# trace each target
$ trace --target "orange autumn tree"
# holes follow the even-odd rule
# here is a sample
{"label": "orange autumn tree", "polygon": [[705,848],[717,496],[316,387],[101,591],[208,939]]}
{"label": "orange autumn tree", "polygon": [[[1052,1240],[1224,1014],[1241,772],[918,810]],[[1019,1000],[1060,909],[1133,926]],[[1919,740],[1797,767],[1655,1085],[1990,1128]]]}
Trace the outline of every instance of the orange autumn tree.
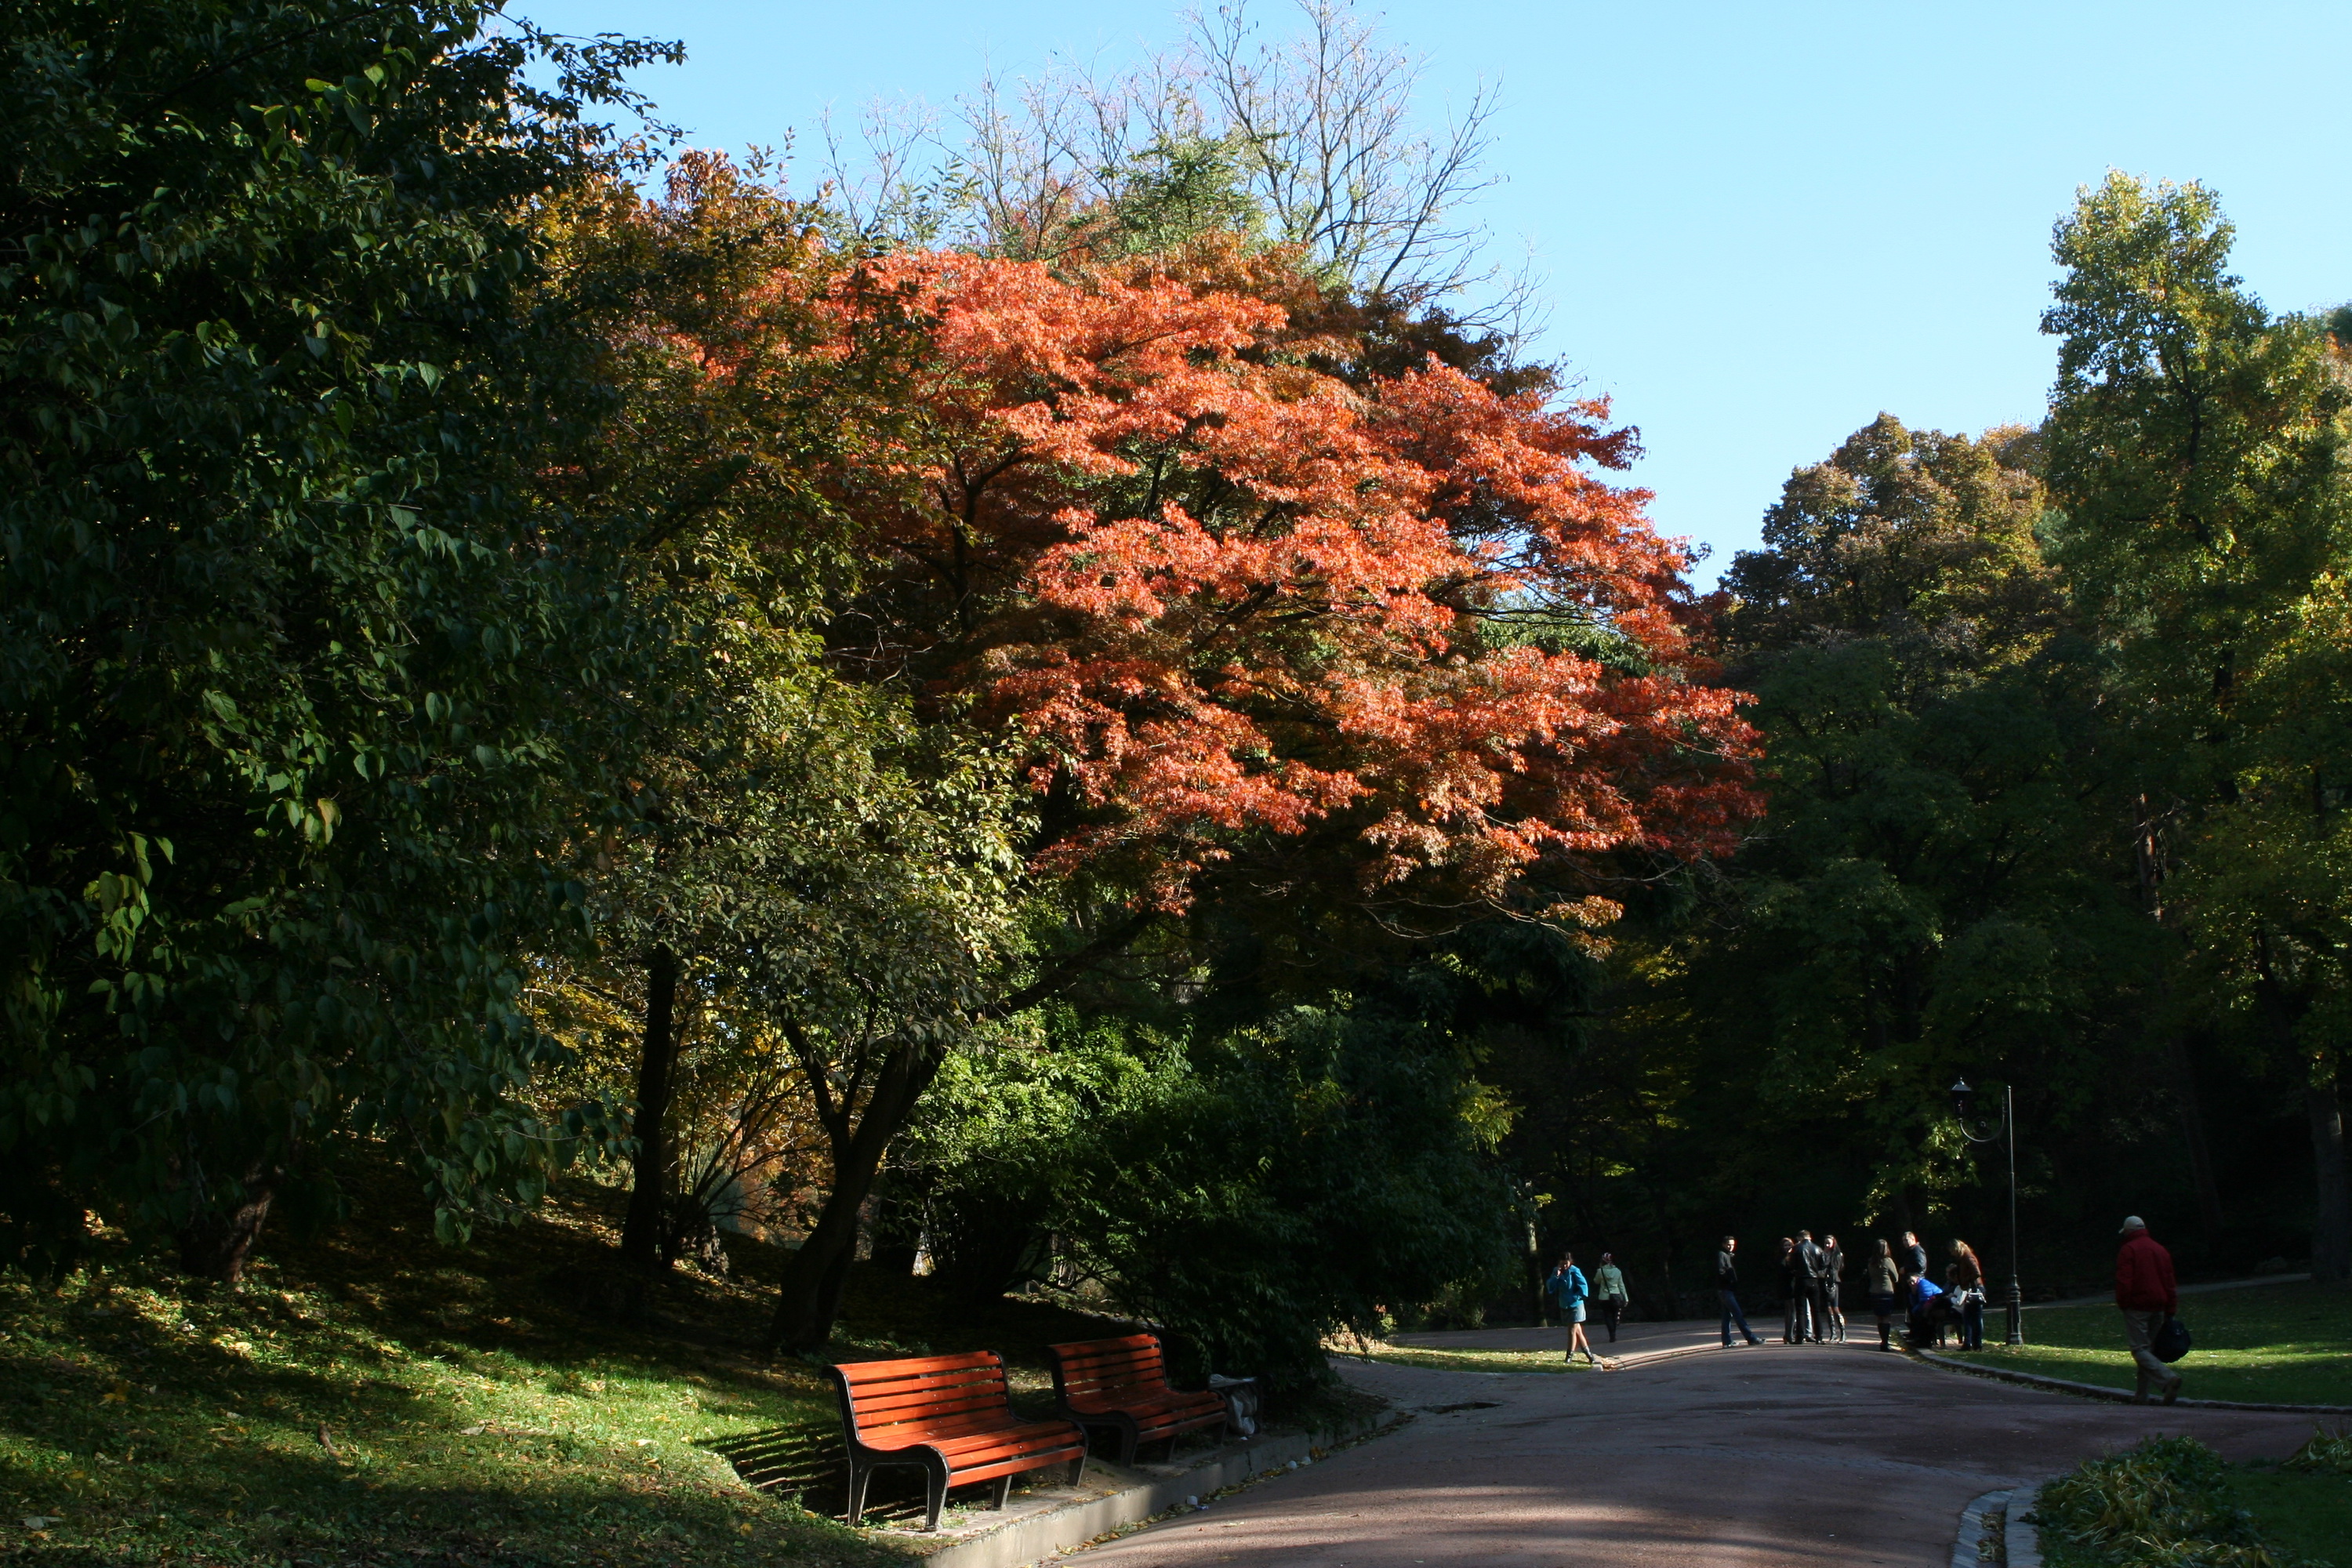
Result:
{"label": "orange autumn tree", "polygon": [[[1069,268],[920,251],[854,261],[814,244],[728,310],[708,299],[645,330],[669,338],[726,407],[826,410],[820,439],[801,416],[776,436],[795,488],[819,499],[857,568],[827,605],[825,647],[835,674],[909,692],[932,723],[975,726],[1018,750],[1039,806],[1031,867],[1116,910],[971,1009],[1000,1016],[1042,999],[1167,915],[1256,899],[1371,912],[1393,929],[1429,929],[1495,908],[1583,931],[1613,919],[1607,876],[1622,855],[1691,857],[1727,849],[1755,808],[1732,695],[1707,683],[1706,609],[1683,584],[1687,553],[1649,527],[1642,493],[1597,479],[1633,451],[1601,405],[1508,394],[1365,330],[1382,318],[1309,281],[1286,252],[1244,253],[1230,238],[1160,258]],[[774,1003],[825,1110],[835,1178],[782,1282],[772,1341],[799,1350],[824,1342],[882,1152],[937,1070],[936,1034],[836,1038],[792,995]],[[665,220],[689,224],[712,193],[678,192]]]}
{"label": "orange autumn tree", "polygon": [[[1496,909],[1551,921],[1579,939],[1617,915],[1606,891],[1613,861],[1727,852],[1759,805],[1746,768],[1753,737],[1711,675],[1706,609],[1683,582],[1690,556],[1646,521],[1644,492],[1603,482],[1634,450],[1602,403],[1500,392],[1432,356],[1380,374],[1362,338],[1314,324],[1349,319],[1281,252],[1246,257],[1227,242],[1179,257],[1076,270],[959,254],[900,253],[838,268],[812,300],[830,328],[813,354],[861,391],[819,483],[864,565],[858,585],[835,604],[827,644],[843,672],[908,686],[934,713],[981,725],[1019,746],[1040,808],[1032,867],[1046,878],[1080,878],[1124,909],[1004,990],[999,1014],[1043,998],[1159,917],[1219,900],[1348,906],[1409,931]],[[937,1058],[908,1039],[893,1094],[853,1108],[856,1075],[838,1072],[844,1162],[816,1226],[788,1268],[772,1337],[781,1346],[813,1347],[829,1331],[878,1153],[912,1108]],[[714,354],[714,372],[758,378],[779,367]]]}
{"label": "orange autumn tree", "polygon": [[[1116,873],[1144,904],[1176,910],[1271,842],[1311,837],[1344,863],[1354,897],[1393,906],[1510,906],[1538,860],[1598,865],[1627,849],[1685,858],[1727,850],[1757,806],[1744,763],[1753,739],[1710,674],[1706,610],[1681,578],[1690,556],[1646,521],[1646,493],[1601,481],[1633,455],[1633,432],[1608,426],[1606,403],[1502,394],[1434,359],[1391,375],[1348,375],[1361,346],[1311,331],[1321,300],[1279,253],[1250,259],[1213,247],[1190,258],[1065,277],[1040,264],[931,253],[897,254],[854,268],[827,291],[839,354],[887,337],[919,339],[890,395],[903,414],[828,478],[873,575],[835,620],[834,644],[845,665],[968,701],[979,721],[1023,736],[1045,816],[1039,868]],[[1586,900],[1568,918],[1598,924],[1613,910]]]}

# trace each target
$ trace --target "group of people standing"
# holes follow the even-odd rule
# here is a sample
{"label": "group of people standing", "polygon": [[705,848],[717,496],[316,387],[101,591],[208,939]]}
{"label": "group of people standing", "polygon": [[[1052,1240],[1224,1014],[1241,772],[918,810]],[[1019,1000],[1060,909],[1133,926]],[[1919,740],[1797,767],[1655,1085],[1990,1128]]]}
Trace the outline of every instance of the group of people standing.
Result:
{"label": "group of people standing", "polygon": [[1843,1342],[1845,1325],[1841,1305],[1844,1257],[1834,1235],[1827,1234],[1818,1245],[1809,1231],[1800,1229],[1795,1237],[1780,1239],[1780,1266],[1784,1286],[1784,1343]]}
{"label": "group of people standing", "polygon": [[[1943,1286],[1930,1279],[1928,1252],[1915,1232],[1903,1231],[1901,1247],[1882,1237],[1866,1272],[1866,1287],[1877,1321],[1881,1349],[1893,1350],[1894,1320],[1900,1310],[1914,1344],[1941,1342],[1946,1330],[1957,1323],[1963,1349],[1981,1349],[1985,1288],[1981,1262],[1965,1241],[1953,1240]],[[1818,1244],[1809,1231],[1801,1230],[1792,1237],[1781,1237],[1780,1263],[1784,1289],[1784,1342],[1794,1344],[1843,1341],[1847,1331],[1841,1299],[1846,1258],[1835,1236],[1827,1233]],[[1750,1329],[1738,1299],[1736,1237],[1724,1237],[1716,1261],[1723,1345],[1731,1347],[1735,1324],[1748,1345],[1763,1342]]]}
{"label": "group of people standing", "polygon": [[1929,1277],[1929,1251],[1914,1232],[1903,1231],[1900,1253],[1887,1240],[1878,1242],[1878,1255],[1870,1270],[1870,1291],[1883,1349],[1892,1350],[1893,1321],[1899,1310],[1905,1319],[1908,1338],[1915,1346],[1943,1345],[1946,1333],[1957,1328],[1961,1350],[1981,1350],[1987,1279],[1979,1258],[1963,1239],[1951,1240],[1942,1285]]}
{"label": "group of people standing", "polygon": [[1624,1276],[1609,1252],[1602,1252],[1593,1275],[1589,1279],[1575,1263],[1573,1252],[1562,1252],[1559,1264],[1544,1283],[1544,1294],[1568,1331],[1566,1357],[1571,1363],[1580,1350],[1589,1363],[1605,1365],[1591,1349],[1584,1327],[1590,1309],[1597,1309],[1612,1343],[1616,1341],[1618,1326],[1631,1300]]}
{"label": "group of people standing", "polygon": [[[1955,1327],[1962,1350],[1981,1350],[1987,1280],[1980,1258],[1964,1240],[1951,1240],[1941,1286],[1930,1278],[1930,1252],[1915,1232],[1904,1230],[1899,1244],[1880,1238],[1864,1277],[1884,1350],[1895,1350],[1895,1321],[1900,1314],[1913,1347],[1941,1346]],[[2187,1349],[2187,1335],[2168,1349],[2161,1342],[2178,1310],[2178,1289],[2170,1254],[2149,1235],[2144,1220],[2134,1215],[2123,1222],[2115,1289],[2137,1372],[2136,1401],[2145,1404],[2154,1393],[2171,1405],[2179,1396],[2183,1379],[2168,1363]],[[1785,1296],[1784,1342],[1790,1344],[1844,1341],[1846,1326],[1841,1300],[1845,1258],[1836,1237],[1826,1233],[1817,1245],[1810,1232],[1781,1238],[1780,1260]],[[1566,1251],[1543,1285],[1544,1296],[1568,1331],[1567,1355],[1613,1370],[1616,1363],[1598,1358],[1585,1334],[1588,1315],[1596,1310],[1612,1342],[1631,1299],[1624,1276],[1606,1251],[1590,1279]],[[1731,1348],[1735,1324],[1748,1346],[1763,1343],[1748,1325],[1738,1298],[1738,1240],[1725,1235],[1716,1258],[1723,1346]]]}

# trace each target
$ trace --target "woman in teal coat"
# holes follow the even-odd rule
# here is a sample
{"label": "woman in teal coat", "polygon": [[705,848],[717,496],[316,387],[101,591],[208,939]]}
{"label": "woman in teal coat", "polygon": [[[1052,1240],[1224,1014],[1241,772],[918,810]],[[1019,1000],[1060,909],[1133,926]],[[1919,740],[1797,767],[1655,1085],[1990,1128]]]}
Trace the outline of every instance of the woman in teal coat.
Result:
{"label": "woman in teal coat", "polygon": [[1563,1253],[1559,1264],[1546,1282],[1546,1292],[1552,1297],[1568,1329],[1566,1358],[1571,1363],[1580,1348],[1591,1364],[1599,1363],[1587,1340],[1584,1327],[1591,1288],[1585,1276],[1574,1264],[1572,1253]]}

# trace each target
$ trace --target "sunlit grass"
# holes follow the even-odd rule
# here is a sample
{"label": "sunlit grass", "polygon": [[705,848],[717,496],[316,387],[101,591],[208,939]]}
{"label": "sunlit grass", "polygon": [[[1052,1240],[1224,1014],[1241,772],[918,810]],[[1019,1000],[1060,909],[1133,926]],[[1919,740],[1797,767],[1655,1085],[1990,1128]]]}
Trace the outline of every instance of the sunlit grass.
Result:
{"label": "sunlit grass", "polygon": [[[1439,1370],[1501,1373],[1550,1373],[1593,1370],[1582,1361],[1568,1364],[1560,1349],[1520,1350],[1492,1348],[1444,1348],[1372,1343],[1360,1348],[1350,1346],[1340,1352],[1377,1363]],[[1609,1352],[1596,1348],[1606,1358]]]}
{"label": "sunlit grass", "polygon": [[129,1563],[193,1556],[210,1562],[360,1559],[387,1551],[490,1563],[653,1563],[687,1555],[709,1563],[878,1562],[849,1531],[747,1488],[708,1443],[735,1434],[823,1417],[815,1391],[777,1379],[718,1375],[600,1353],[529,1353],[382,1333],[333,1297],[263,1283],[242,1293],[191,1292],[122,1268],[79,1277],[56,1295],[14,1281],[0,1288],[0,1488],[10,1533]]}
{"label": "sunlit grass", "polygon": [[[431,1215],[388,1181],[368,1212],[311,1244],[274,1246],[241,1291],[184,1281],[117,1241],[58,1289],[0,1277],[0,1548],[28,1545],[82,1568],[163,1562],[325,1568],[403,1563],[443,1568],[863,1565],[903,1562],[903,1554],[741,1479],[726,1453],[818,1453],[837,1445],[838,1419],[829,1385],[815,1364],[759,1353],[772,1289],[760,1279],[675,1278],[635,1316],[615,1310],[608,1194],[581,1189],[524,1225],[452,1250],[431,1241]],[[845,1359],[985,1346],[1007,1352],[1036,1400],[1038,1344],[1102,1333],[1105,1324],[1070,1310],[1007,1301],[984,1310],[940,1299],[921,1282],[858,1274],[835,1353]],[[737,1266],[771,1277],[776,1249],[741,1243]]]}
{"label": "sunlit grass", "polygon": [[[2295,1282],[2192,1294],[2182,1298],[2181,1315],[2194,1335],[2194,1349],[2178,1366],[2187,1397],[2247,1402],[2352,1405],[2352,1289]],[[1965,1361],[2128,1390],[2135,1377],[2119,1312],[2109,1306],[2032,1309],[2023,1315],[2027,1345],[2012,1348],[1990,1342],[1979,1352],[1945,1352]]]}

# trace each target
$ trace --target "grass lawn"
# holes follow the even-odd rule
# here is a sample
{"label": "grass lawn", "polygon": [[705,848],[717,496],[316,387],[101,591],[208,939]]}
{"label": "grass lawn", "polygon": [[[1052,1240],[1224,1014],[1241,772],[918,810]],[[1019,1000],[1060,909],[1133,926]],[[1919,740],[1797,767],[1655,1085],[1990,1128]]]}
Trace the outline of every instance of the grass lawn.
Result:
{"label": "grass lawn", "polygon": [[2295,1473],[2269,1465],[2233,1468],[2230,1489],[2237,1504],[2252,1511],[2263,1539],[2286,1553],[2336,1568],[2352,1568],[2352,1476]]}
{"label": "grass lawn", "polygon": [[[479,1568],[695,1563],[698,1568],[904,1563],[904,1554],[800,1506],[790,1484],[765,1492],[747,1484],[728,1455],[788,1482],[818,1474],[838,1426],[829,1388],[813,1364],[767,1363],[756,1352],[778,1255],[750,1243],[732,1248],[749,1278],[728,1282],[682,1275],[656,1294],[652,1321],[626,1324],[612,1312],[611,1215],[618,1195],[581,1186],[524,1226],[463,1250],[436,1246],[425,1212],[368,1212],[312,1246],[273,1246],[241,1291],[189,1284],[118,1246],[55,1290],[0,1280],[0,1553],[98,1565],[172,1562],[314,1568],[393,1562]],[[1009,1301],[977,1310],[928,1295],[928,1281],[853,1278],[838,1357],[986,1347],[1006,1352],[1031,1398],[1045,1385],[1038,1346],[1125,1329],[1061,1309]]]}
{"label": "grass lawn", "polygon": [[2334,1432],[2323,1424],[2299,1453],[2284,1462],[2230,1465],[2212,1450],[2187,1436],[2153,1436],[2127,1450],[2088,1461],[2042,1489],[2035,1505],[2044,1560],[2052,1568],[2150,1568],[2176,1564],[2275,1564],[2277,1568],[2352,1568],[2352,1432]]}
{"label": "grass lawn", "polygon": [[[2194,1349],[2179,1365],[2187,1397],[2253,1402],[2352,1405],[2352,1288],[2294,1282],[2186,1295],[2180,1313],[2194,1335]],[[2027,1345],[2012,1348],[1991,1342],[1980,1352],[1945,1352],[1963,1361],[2129,1389],[2135,1379],[2118,1311],[2110,1306],[2031,1309],[2023,1315]],[[1998,1333],[1997,1315],[1989,1314],[1988,1334]]]}

